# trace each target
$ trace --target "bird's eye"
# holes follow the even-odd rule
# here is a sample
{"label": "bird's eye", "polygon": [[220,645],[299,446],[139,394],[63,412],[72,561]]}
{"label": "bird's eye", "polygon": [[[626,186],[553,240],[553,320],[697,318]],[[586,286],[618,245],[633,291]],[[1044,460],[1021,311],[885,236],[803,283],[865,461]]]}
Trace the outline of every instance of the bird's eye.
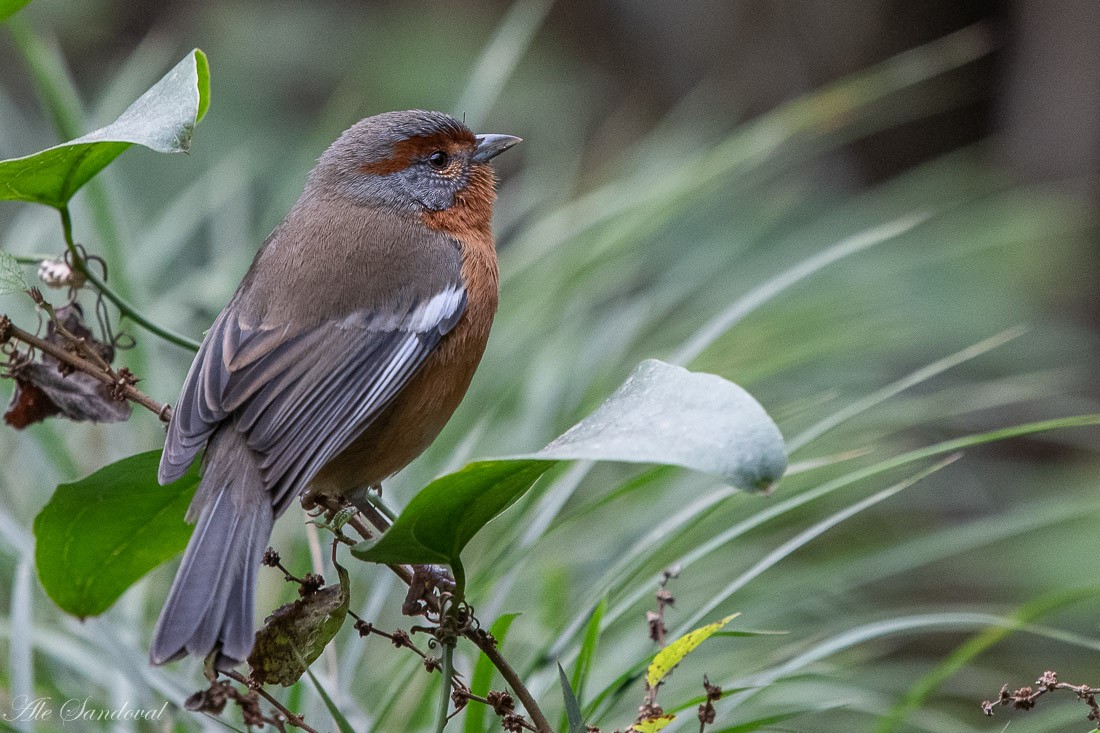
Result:
{"label": "bird's eye", "polygon": [[450,164],[450,158],[446,152],[439,150],[432,153],[427,159],[430,166],[437,170],[444,170]]}

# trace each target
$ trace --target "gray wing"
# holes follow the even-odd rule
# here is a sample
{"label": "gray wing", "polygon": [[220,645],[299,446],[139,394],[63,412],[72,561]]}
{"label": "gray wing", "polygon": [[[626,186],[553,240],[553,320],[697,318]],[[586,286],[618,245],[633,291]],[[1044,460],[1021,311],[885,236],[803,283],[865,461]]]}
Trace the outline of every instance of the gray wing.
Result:
{"label": "gray wing", "polygon": [[350,444],[403,386],[445,334],[453,328],[466,308],[466,289],[457,283],[401,312],[358,311],[291,335],[285,328],[243,326],[232,305],[222,312],[209,331],[186,379],[169,428],[159,472],[160,482],[166,483],[180,477],[219,427],[230,420],[235,429],[247,436],[247,444],[261,456],[260,468],[278,513],[325,463]]}

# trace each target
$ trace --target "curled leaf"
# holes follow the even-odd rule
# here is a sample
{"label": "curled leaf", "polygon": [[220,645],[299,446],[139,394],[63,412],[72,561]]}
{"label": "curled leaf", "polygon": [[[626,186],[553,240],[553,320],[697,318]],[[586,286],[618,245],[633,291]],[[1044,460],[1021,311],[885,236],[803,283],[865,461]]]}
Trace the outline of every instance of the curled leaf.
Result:
{"label": "curled leaf", "polygon": [[340,581],[337,585],[325,587],[275,610],[265,621],[264,625],[256,634],[254,646],[248,658],[252,672],[251,677],[262,684],[272,683],[287,686],[293,685],[320,655],[326,646],[341,628],[349,608],[348,575],[343,567],[336,565]]}
{"label": "curled leaf", "polygon": [[621,386],[589,416],[537,453],[472,463],[457,472],[436,479],[413,498],[391,528],[377,542],[360,544],[351,553],[364,561],[384,563],[448,563],[459,575],[461,551],[480,529],[524,494],[543,473],[562,460],[587,460],[674,465],[716,475],[731,485],[748,490],[763,491],[771,489],[783,474],[787,461],[781,433],[762,407],[744,389],[716,375],[698,373],[650,359],[641,363]]}
{"label": "curled leaf", "polygon": [[[64,365],[48,354],[42,354],[41,361],[16,363],[7,369],[17,385],[8,408],[4,415],[4,422],[17,429],[22,429],[31,424],[59,415],[75,421],[87,421],[103,423],[125,421],[130,417],[131,409],[129,403],[113,394],[110,386],[87,374],[67,370]],[[70,334],[81,340],[109,364],[114,357],[114,347],[97,340],[83,322],[83,313],[76,303],[56,311],[57,322]],[[70,339],[57,330],[51,321],[47,328],[46,341],[65,347],[70,346]]]}

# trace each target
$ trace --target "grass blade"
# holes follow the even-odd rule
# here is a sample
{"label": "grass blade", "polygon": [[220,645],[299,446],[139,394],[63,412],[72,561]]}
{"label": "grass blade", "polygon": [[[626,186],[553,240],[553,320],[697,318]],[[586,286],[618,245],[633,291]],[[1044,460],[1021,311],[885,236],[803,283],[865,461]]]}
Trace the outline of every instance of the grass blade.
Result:
{"label": "grass blade", "polygon": [[870,409],[891,397],[896,395],[953,367],[986,353],[1022,335],[1027,330],[1020,326],[1006,330],[980,342],[925,366],[873,393],[851,404],[808,428],[803,432],[787,441],[788,450],[791,454],[838,425]]}
{"label": "grass blade", "polygon": [[908,232],[930,218],[929,213],[913,213],[847,238],[806,259],[762,284],[739,299],[727,309],[707,322],[672,355],[669,361],[674,364],[685,365],[695,359],[716,339],[754,310],[795,284],[843,258],[896,238]]}
{"label": "grass blade", "polygon": [[314,687],[341,733],[355,733],[354,729],[327,692],[317,679],[309,667],[305,666],[305,671],[312,683]]}
{"label": "grass blade", "polygon": [[775,549],[717,593],[713,594],[706,604],[692,614],[686,621],[681,624],[681,628],[689,628],[708,615],[740,589],[795,551],[846,520],[912,486],[932,474],[958,460],[962,454],[955,454],[939,462],[907,479],[847,507],[812,525]]}
{"label": "grass blade", "polygon": [[[12,589],[10,615],[12,632],[9,638],[9,666],[11,677],[11,693],[13,699],[33,700],[35,688],[32,651],[33,625],[33,610],[32,585],[34,576],[31,558],[26,552],[15,569],[15,576]],[[31,730],[30,721],[23,721],[21,727]],[[23,716],[17,716],[21,721]]]}
{"label": "grass blade", "polygon": [[479,128],[541,26],[553,4],[553,0],[520,0],[512,5],[490,42],[486,45],[471,74],[466,88],[456,106],[456,111],[475,132]]}
{"label": "grass blade", "polygon": [[1019,623],[1016,627],[995,627],[984,630],[958,647],[932,670],[920,678],[891,709],[888,714],[880,719],[876,728],[877,733],[893,733],[903,726],[907,718],[918,710],[922,704],[932,693],[980,654],[1009,636],[1024,625],[1073,603],[1095,596],[1097,589],[1093,587],[1052,593],[1023,605],[1010,617]]}
{"label": "grass blade", "polygon": [[577,698],[570,686],[569,681],[563,668],[559,663],[558,668],[560,684],[563,692],[565,712],[568,722],[568,733],[586,733],[586,728]]}

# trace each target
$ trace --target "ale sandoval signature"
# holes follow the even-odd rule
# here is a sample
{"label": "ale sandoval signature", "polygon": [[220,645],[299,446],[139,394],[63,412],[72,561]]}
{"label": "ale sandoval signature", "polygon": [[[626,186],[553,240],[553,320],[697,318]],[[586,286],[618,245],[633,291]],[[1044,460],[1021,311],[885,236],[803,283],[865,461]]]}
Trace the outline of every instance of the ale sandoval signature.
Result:
{"label": "ale sandoval signature", "polygon": [[160,721],[166,713],[169,703],[166,702],[158,708],[145,708],[131,707],[126,701],[120,706],[113,708],[99,707],[92,702],[90,697],[82,698],[70,698],[60,702],[51,697],[43,697],[31,698],[25,695],[20,695],[13,698],[10,712],[5,712],[1,717],[8,722],[49,721],[65,723],[78,722],[137,720]]}

